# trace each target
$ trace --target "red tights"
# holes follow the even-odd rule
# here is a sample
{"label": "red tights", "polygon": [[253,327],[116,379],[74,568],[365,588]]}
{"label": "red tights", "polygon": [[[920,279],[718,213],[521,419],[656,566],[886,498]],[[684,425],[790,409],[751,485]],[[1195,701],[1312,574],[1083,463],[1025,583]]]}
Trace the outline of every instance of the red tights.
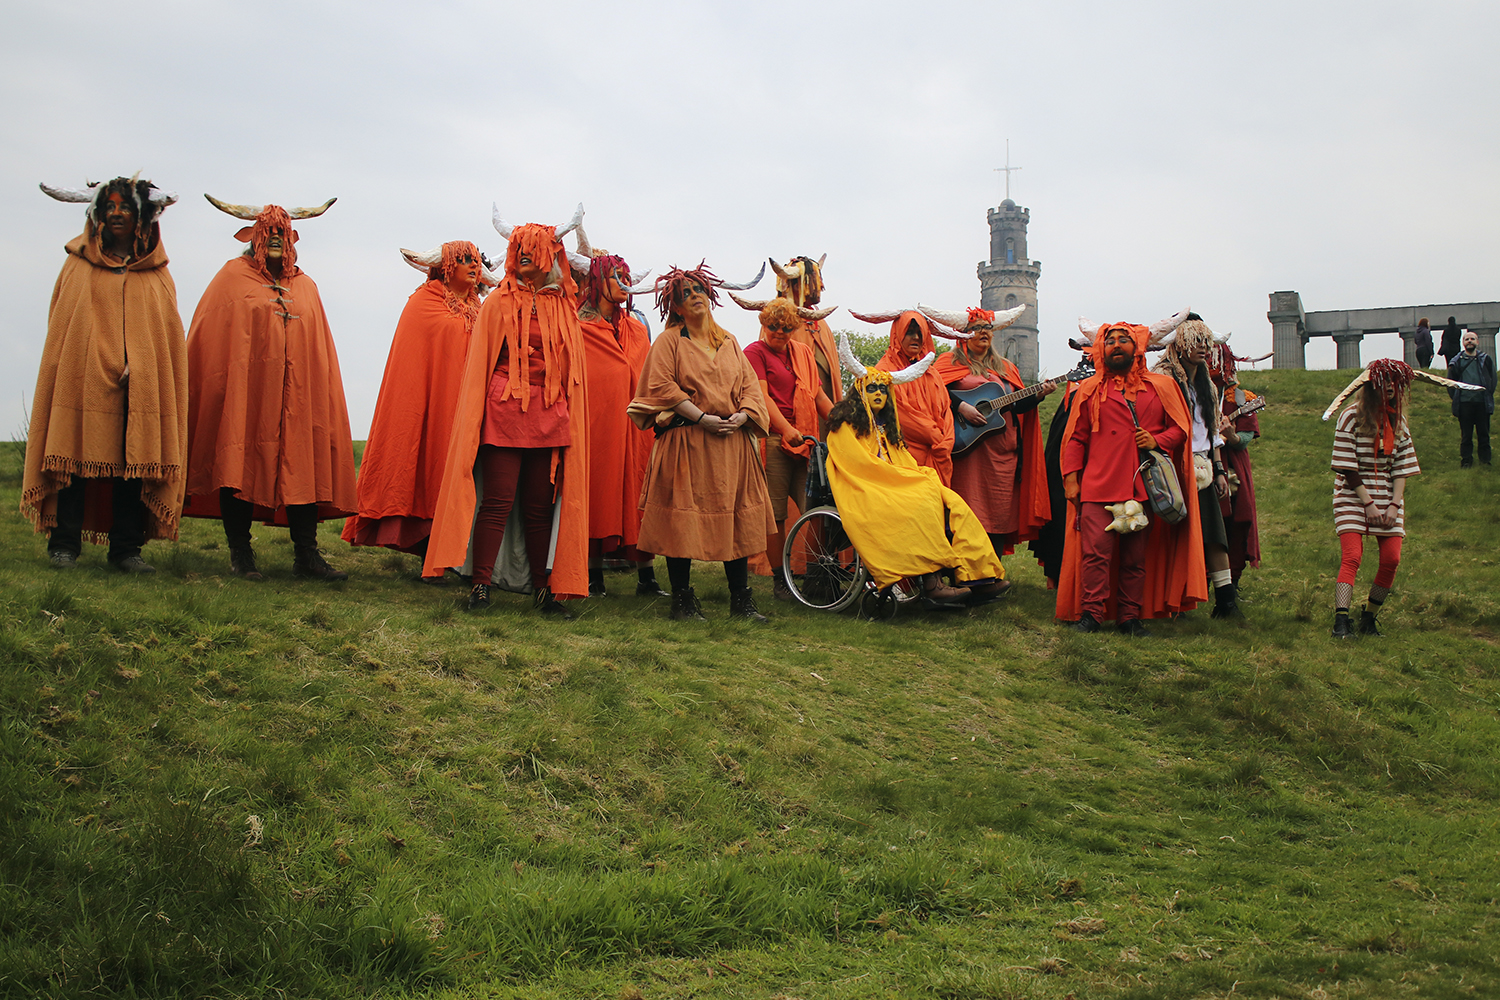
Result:
{"label": "red tights", "polygon": [[519,449],[481,445],[478,452],[484,493],[474,528],[472,582],[477,585],[491,583],[494,564],[503,540],[505,528],[515,501],[519,499],[533,586],[541,588],[548,578],[547,559],[551,538],[554,489],[551,479],[552,448]]}
{"label": "red tights", "polygon": [[[1341,560],[1337,582],[1353,586],[1360,566],[1366,535],[1356,531],[1339,534]],[[1403,537],[1395,535],[1376,535],[1379,549],[1379,566],[1374,582],[1375,587],[1390,589],[1400,560]]]}

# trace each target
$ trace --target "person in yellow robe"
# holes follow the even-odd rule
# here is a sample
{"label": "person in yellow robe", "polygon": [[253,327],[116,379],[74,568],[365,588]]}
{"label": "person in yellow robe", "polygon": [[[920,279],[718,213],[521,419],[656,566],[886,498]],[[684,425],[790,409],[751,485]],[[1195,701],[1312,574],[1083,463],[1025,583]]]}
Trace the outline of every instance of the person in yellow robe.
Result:
{"label": "person in yellow robe", "polygon": [[[828,414],[828,477],[843,526],[878,587],[887,587],[906,577],[921,578],[924,596],[938,604],[983,603],[1003,595],[1011,586],[983,527],[964,499],[943,484],[935,470],[919,466],[902,441],[896,404],[889,387],[920,377],[934,360],[932,354],[900,372],[866,369],[849,348],[846,334],[839,337],[842,364],[856,375],[852,391]],[[945,586],[939,574],[951,570],[959,586]]]}

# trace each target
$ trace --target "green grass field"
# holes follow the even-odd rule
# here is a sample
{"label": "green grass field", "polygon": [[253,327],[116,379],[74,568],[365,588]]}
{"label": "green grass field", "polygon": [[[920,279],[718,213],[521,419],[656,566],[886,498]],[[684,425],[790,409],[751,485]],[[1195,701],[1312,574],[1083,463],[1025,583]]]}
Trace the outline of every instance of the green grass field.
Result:
{"label": "green grass field", "polygon": [[1335,644],[1328,635],[1337,551],[1329,507],[1331,426],[1316,419],[1348,372],[1245,372],[1246,386],[1269,397],[1255,454],[1266,562],[1244,578],[1245,624],[1216,624],[1201,610],[1141,641],[1071,634],[1053,622],[1051,596],[1024,552],[1006,559],[1017,593],[970,616],[906,614],[884,624],[788,609],[757,584],[769,628],[726,622],[727,592],[715,566],[696,571],[709,623],[669,623],[664,602],[620,596],[583,602],[576,622],[545,621],[508,594],[485,616],[464,613],[461,590],[416,584],[413,558],[346,547],[326,524],[325,552],[354,578],[331,586],[295,581],[285,531],[257,529],[264,585],[231,578],[218,523],[186,521],[179,543],[147,546],[159,575],[137,580],[109,572],[97,547],[69,574],[47,568],[44,543],[18,515],[18,454],[5,452],[0,562],[0,997],[860,998],[1457,997],[1500,995],[1500,667],[1495,529],[1500,473],[1457,469],[1457,430],[1442,392],[1415,387],[1413,427],[1424,474],[1408,489],[1408,543],[1379,638]]}

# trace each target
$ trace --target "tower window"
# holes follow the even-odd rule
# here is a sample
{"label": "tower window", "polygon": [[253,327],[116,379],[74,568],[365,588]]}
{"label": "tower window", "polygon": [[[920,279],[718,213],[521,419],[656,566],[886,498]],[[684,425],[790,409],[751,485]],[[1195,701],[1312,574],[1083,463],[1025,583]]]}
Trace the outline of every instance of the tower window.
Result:
{"label": "tower window", "polygon": [[1007,238],[1006,243],[1006,263],[1010,264],[1014,264],[1016,260],[1015,255],[1015,247],[1013,238]]}
{"label": "tower window", "polygon": [[1004,308],[1008,310],[1014,308],[1017,304],[1017,296],[1014,294],[1007,294],[1005,299]]}

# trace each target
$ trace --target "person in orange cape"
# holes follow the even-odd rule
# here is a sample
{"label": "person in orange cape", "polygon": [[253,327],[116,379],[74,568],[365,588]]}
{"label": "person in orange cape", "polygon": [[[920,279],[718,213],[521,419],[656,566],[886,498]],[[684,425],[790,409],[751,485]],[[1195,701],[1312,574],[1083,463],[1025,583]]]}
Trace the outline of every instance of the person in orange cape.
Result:
{"label": "person in orange cape", "polygon": [[472,587],[467,604],[471,611],[490,607],[492,586],[533,593],[535,607],[543,613],[572,618],[562,600],[586,597],[589,517],[588,403],[584,389],[586,357],[577,311],[578,290],[561,237],[581,222],[582,204],[568,225],[507,225],[494,213],[494,227],[509,241],[501,285],[485,299],[471,337],[460,382],[448,452],[423,571],[430,578],[472,559]]}
{"label": "person in orange cape", "polygon": [[[987,529],[998,555],[1009,554],[1017,543],[1034,539],[1050,518],[1050,504],[1040,420],[1035,410],[1041,399],[1052,392],[1056,384],[1046,379],[1035,393],[1004,410],[1005,428],[988,434],[953,459],[952,488],[964,498]],[[969,309],[966,314],[923,309],[928,317],[971,336],[940,357],[935,367],[938,377],[948,388],[955,421],[982,428],[988,420],[976,407],[951,395],[953,390],[971,390],[991,382],[1006,394],[1024,388],[1018,367],[992,350],[994,333],[1016,321],[1025,305],[998,314],[982,309]]]}
{"label": "person in orange cape", "polygon": [[[1150,635],[1141,621],[1189,610],[1208,597],[1196,490],[1184,488],[1188,516],[1175,526],[1153,515],[1144,529],[1120,531],[1116,515],[1105,507],[1148,498],[1139,470],[1139,449],[1162,449],[1172,457],[1180,482],[1192,484],[1191,423],[1184,400],[1173,378],[1146,371],[1145,356],[1153,330],[1128,323],[1101,324],[1093,334],[1092,354],[1097,373],[1077,385],[1065,431],[1062,462],[1064,492],[1073,507],[1068,514],[1055,614],[1081,632],[1097,632],[1101,621],[1114,618],[1121,633],[1137,637]],[[1156,326],[1181,323],[1182,313]],[[1092,328],[1079,321],[1086,333]]]}
{"label": "person in orange cape", "polygon": [[189,452],[186,515],[221,519],[228,541],[231,571],[249,580],[263,580],[252,551],[251,521],[288,526],[294,548],[294,575],[329,582],[345,580],[348,574],[330,567],[318,549],[317,528],[319,521],[347,517],[358,509],[351,432],[335,346],[314,281],[297,266],[296,234],[291,222],[321,216],[336,199],[311,209],[229,204],[204,195],[220,211],[251,222],[235,238],[249,244],[244,253],[226,263],[205,290],[192,318],[187,341],[189,368]]}
{"label": "person in orange cape", "polygon": [[[954,418],[947,388],[934,365],[914,381],[894,384],[894,399],[899,404],[906,447],[918,464],[936,470],[944,486],[951,486],[953,470],[952,451],[954,435]],[[890,372],[903,370],[935,350],[934,336],[962,340],[960,335],[934,322],[917,309],[879,313],[850,313],[857,318],[870,323],[891,323],[889,348],[876,364],[877,369]]]}
{"label": "person in orange cape", "polygon": [[108,563],[125,573],[153,573],[140,554],[147,539],[176,539],[186,480],[187,360],[182,325],[157,219],[177,197],[137,178],[121,177],[81,189],[40,186],[54,200],[87,204],[85,232],[65,245],[66,259],[54,288],[26,446],[20,510],[39,532],[48,531],[49,564],[58,569],[75,567],[84,541],[109,542]]}
{"label": "person in orange cape", "polygon": [[421,556],[425,553],[438,498],[457,398],[456,389],[462,371],[470,336],[481,307],[481,288],[498,285],[500,279],[490,271],[478,246],[466,241],[451,241],[425,253],[401,249],[405,262],[427,274],[427,280],[411,294],[396,327],[359,472],[357,514],[347,520],[341,537],[354,546],[381,546]]}
{"label": "person in orange cape", "polygon": [[702,264],[687,272],[675,267],[655,281],[656,304],[666,327],[651,345],[629,413],[638,428],[652,428],[657,435],[640,498],[641,519],[640,546],[665,556],[672,592],[672,620],[704,620],[691,580],[691,560],[722,561],[730,592],[731,615],[759,623],[768,620],[757,609],[748,580],[748,556],[765,550],[767,536],[776,529],[764,473],[754,443],[770,431],[769,413],[755,373],[732,336],[712,316],[718,288],[744,289],[754,285],[761,275],[744,285],[728,285]]}
{"label": "person in orange cape", "polygon": [[789,497],[800,507],[805,502],[809,456],[822,419],[826,419],[834,404],[822,389],[813,349],[790,338],[804,322],[789,300],[780,298],[766,302],[760,310],[760,339],[746,348],[743,354],[754,370],[767,405],[771,434],[761,442],[762,457],[776,528],[768,539],[765,557],[772,570],[774,599],[788,601],[794,599],[782,573],[775,571],[782,561]]}
{"label": "person in orange cape", "polygon": [[638,549],[641,516],[637,505],[653,445],[652,432],[635,426],[626,414],[651,344],[644,325],[633,316],[632,273],[623,257],[594,250],[588,266],[579,314],[586,356],[589,433],[589,595],[606,596],[603,565],[605,557],[624,558],[637,565],[637,596],[667,596],[654,575],[654,554]]}

